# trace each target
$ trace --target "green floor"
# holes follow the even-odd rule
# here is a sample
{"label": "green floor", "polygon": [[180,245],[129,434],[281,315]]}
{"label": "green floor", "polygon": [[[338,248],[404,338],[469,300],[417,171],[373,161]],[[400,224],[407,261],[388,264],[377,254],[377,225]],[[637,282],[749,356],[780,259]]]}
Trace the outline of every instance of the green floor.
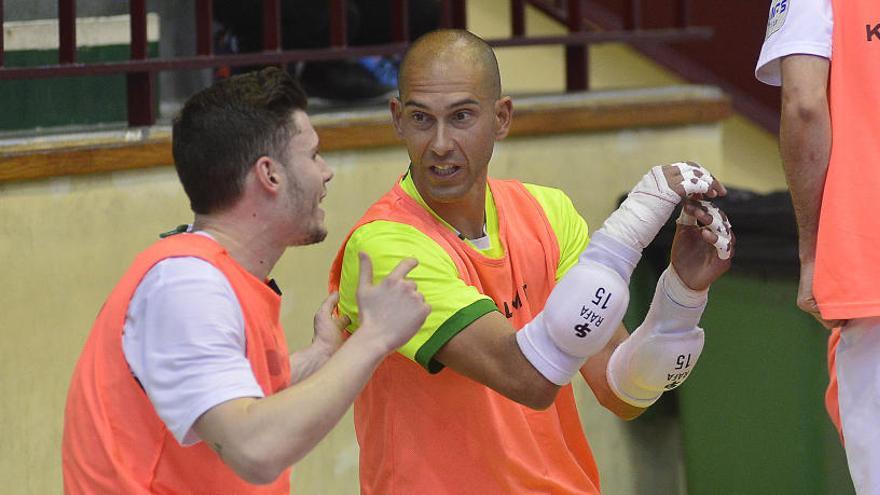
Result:
{"label": "green floor", "polygon": [[[706,344],[700,363],[687,383],[677,391],[677,404],[684,440],[689,495],[753,494],[854,494],[846,469],[845,457],[836,434],[824,410],[824,391],[827,381],[825,353],[827,333],[808,315],[797,310],[794,305],[797,286],[794,280],[729,273],[712,287],[710,301],[701,323],[706,331]],[[633,299],[645,300],[652,294],[654,275],[641,266],[633,287]],[[628,317],[632,329],[643,315],[633,314]]]}

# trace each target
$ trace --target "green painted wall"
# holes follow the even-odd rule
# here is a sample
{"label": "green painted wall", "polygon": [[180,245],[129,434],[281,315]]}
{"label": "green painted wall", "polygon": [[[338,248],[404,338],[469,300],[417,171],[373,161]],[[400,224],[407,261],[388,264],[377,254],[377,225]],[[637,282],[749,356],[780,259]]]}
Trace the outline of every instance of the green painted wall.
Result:
{"label": "green painted wall", "polygon": [[[127,122],[126,105],[126,83],[124,75],[106,76],[85,76],[30,80],[0,80],[0,131],[31,129],[36,128],[107,123],[123,123]],[[27,67],[58,64],[57,50],[24,50],[5,53],[7,67]],[[77,50],[76,60],[80,63],[94,63],[127,60],[129,55],[129,47],[121,45],[95,47],[82,47]],[[158,43],[150,43],[150,57],[158,54]]]}

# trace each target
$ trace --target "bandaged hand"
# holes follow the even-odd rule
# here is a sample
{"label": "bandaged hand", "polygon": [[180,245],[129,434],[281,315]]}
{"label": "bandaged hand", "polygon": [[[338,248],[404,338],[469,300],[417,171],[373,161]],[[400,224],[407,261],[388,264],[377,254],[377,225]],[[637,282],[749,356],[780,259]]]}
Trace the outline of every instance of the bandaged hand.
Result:
{"label": "bandaged hand", "polygon": [[[578,261],[559,282],[550,294],[543,311],[517,333],[517,341],[524,356],[548,380],[558,385],[567,384],[585,361],[605,347],[622,321],[629,302],[628,284],[632,273],[641,256],[642,249],[650,243],[681,200],[689,196],[712,197],[726,194],[726,190],[704,169],[693,162],[653,167],[629,194],[621,206],[593,236]],[[714,221],[708,212],[691,210],[692,216],[708,225]],[[728,249],[720,235],[711,239],[724,249]]]}
{"label": "bandaged hand", "polygon": [[[715,247],[719,259],[726,260],[731,256],[733,248],[733,234],[732,227],[725,213],[708,201],[702,200],[690,200],[684,206],[676,223],[682,225],[702,227],[704,239]],[[700,222],[696,221],[700,211],[704,212]]]}
{"label": "bandaged hand", "polygon": [[622,204],[604,223],[600,230],[639,253],[652,241],[682,199],[698,195],[707,199],[726,195],[726,189],[705,168],[693,162],[680,162],[669,165],[653,167],[632,190]]}
{"label": "bandaged hand", "polygon": [[723,211],[707,201],[687,199],[684,205],[681,214],[677,220],[676,230],[671,253],[671,262],[680,277],[688,287],[697,290],[707,289],[712,283],[730,268],[731,258],[735,249],[735,237],[729,221]]}

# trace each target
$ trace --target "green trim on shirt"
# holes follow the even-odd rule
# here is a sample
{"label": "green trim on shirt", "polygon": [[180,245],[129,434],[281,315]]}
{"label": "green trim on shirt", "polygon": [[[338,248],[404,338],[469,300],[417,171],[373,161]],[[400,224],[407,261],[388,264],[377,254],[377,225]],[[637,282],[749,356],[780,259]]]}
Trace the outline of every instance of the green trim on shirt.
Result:
{"label": "green trim on shirt", "polygon": [[355,332],[360,325],[356,294],[359,283],[359,262],[357,253],[363,251],[371,257],[373,265],[374,284],[378,284],[392,271],[403,258],[415,257],[420,263],[407,275],[407,279],[414,281],[432,309],[420,330],[398,350],[403,356],[415,361],[416,354],[444,323],[465,308],[480,300],[484,300],[494,307],[494,302],[487,296],[479,292],[476,287],[465,284],[459,276],[457,267],[448,253],[428,236],[411,225],[383,220],[378,220],[363,225],[352,234],[345,248],[340,279],[340,300],[338,304],[340,313],[349,317],[352,323],[347,330]]}
{"label": "green trim on shirt", "polygon": [[434,355],[455,336],[472,323],[481,317],[493,311],[500,311],[491,299],[481,299],[461,309],[442,323],[434,333],[421,347],[416,353],[415,360],[433,375],[444,368],[443,364],[433,359]]}

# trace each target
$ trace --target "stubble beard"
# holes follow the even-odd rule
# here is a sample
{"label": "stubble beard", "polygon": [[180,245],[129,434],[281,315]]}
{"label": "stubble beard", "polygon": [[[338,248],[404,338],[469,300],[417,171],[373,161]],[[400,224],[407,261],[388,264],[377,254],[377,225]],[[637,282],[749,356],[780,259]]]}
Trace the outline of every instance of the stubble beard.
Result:
{"label": "stubble beard", "polygon": [[313,229],[308,235],[305,241],[302,245],[310,245],[317,244],[325,240],[328,233],[326,228],[324,226],[320,226]]}

